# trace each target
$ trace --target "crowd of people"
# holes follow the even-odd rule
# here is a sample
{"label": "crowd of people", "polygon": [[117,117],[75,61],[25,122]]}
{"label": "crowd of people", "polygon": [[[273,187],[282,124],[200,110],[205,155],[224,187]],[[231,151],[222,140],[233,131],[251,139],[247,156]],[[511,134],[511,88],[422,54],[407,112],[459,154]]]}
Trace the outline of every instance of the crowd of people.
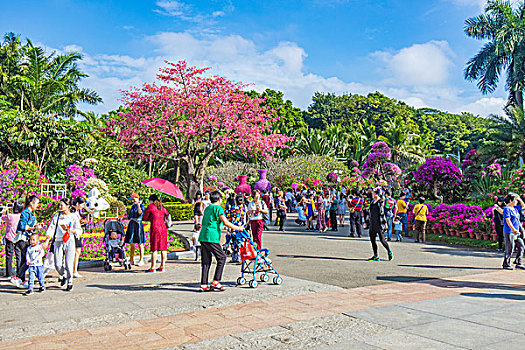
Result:
{"label": "crowd of people", "polygon": [[[249,231],[257,249],[263,249],[263,231],[273,224],[282,232],[289,213],[297,212],[295,223],[309,232],[338,231],[346,226],[348,217],[348,237],[362,237],[364,229],[368,229],[373,254],[368,261],[379,261],[377,239],[385,249],[388,261],[393,260],[394,256],[389,244],[395,232],[397,242],[408,236],[408,215],[411,193],[409,189],[402,189],[397,197],[393,197],[390,189],[370,188],[360,191],[344,188],[328,187],[316,191],[309,188],[265,191],[255,190],[252,194],[229,193],[224,200],[218,191],[203,194],[199,192],[193,200],[194,218],[193,244],[197,258],[201,259],[201,282],[200,291],[221,291],[225,289],[220,283],[227,258],[227,254],[231,254],[231,262],[240,264],[241,260],[237,236],[242,231]],[[41,243],[40,231],[45,228],[37,221],[34,213],[39,204],[38,196],[27,196],[24,203],[16,202],[11,213],[3,213],[0,219],[6,223],[6,234],[3,239],[6,252],[6,275],[15,286],[27,290],[24,295],[33,294],[35,279],[39,281],[41,293],[45,291],[45,276],[53,269],[57,271],[59,284],[70,292],[73,287],[73,278],[81,277],[77,269],[82,247],[82,235],[86,218],[85,202],[82,198],[60,199],[58,209],[45,230],[45,241]],[[145,231],[143,221],[151,222],[150,234],[151,264],[145,273],[164,272],[168,248],[167,237],[169,212],[164,207],[157,195],[150,195],[147,209],[137,193],[132,193],[129,198],[131,205],[128,215],[129,223],[124,237],[120,240],[114,231],[108,233],[108,246],[112,253],[124,259],[124,243],[130,246],[130,265],[144,266]],[[522,260],[525,249],[523,238],[524,230],[522,224],[525,205],[521,197],[513,192],[504,197],[497,198],[493,211],[494,225],[499,241],[499,250],[505,242],[503,269],[512,269],[512,254],[516,253],[514,264],[516,268],[523,269]],[[415,242],[426,243],[426,225],[429,212],[424,198],[419,198],[412,209],[416,238]],[[207,282],[213,256],[217,263],[212,283]],[[222,230],[227,227],[226,244],[221,245]],[[13,275],[13,258],[16,258],[16,273]],[[161,262],[157,268],[157,255],[160,251]],[[137,247],[139,258],[135,262]]]}
{"label": "crowd of people", "polygon": [[[79,197],[71,200],[67,198],[61,198],[58,203],[58,210],[46,227],[41,223],[37,223],[35,212],[39,204],[39,197],[32,195],[26,197],[24,202],[20,201],[15,202],[11,213],[4,212],[0,219],[6,223],[6,234],[3,238],[6,254],[6,264],[5,275],[16,287],[27,290],[23,295],[29,295],[33,294],[35,278],[40,283],[40,292],[45,292],[45,278],[52,269],[57,271],[59,285],[69,291],[73,290],[73,278],[82,278],[78,271],[78,263],[82,248],[82,238],[88,213],[85,206],[85,200]],[[167,256],[168,244],[166,218],[169,214],[156,194],[149,196],[149,205],[146,209],[137,193],[133,193],[129,198],[132,204],[128,214],[129,223],[125,235],[121,240],[114,236],[114,232],[110,232],[108,238],[108,247],[112,253],[123,255],[122,245],[130,244],[130,261],[137,266],[144,266],[144,256],[145,234],[143,221],[150,221],[150,249],[152,254],[151,265],[145,272],[163,272]],[[157,252],[161,254],[160,266],[156,268]],[[138,244],[139,258],[136,263],[134,257],[136,250]],[[13,258],[16,259],[16,270],[13,274]],[[40,233],[45,228],[43,240]]]}

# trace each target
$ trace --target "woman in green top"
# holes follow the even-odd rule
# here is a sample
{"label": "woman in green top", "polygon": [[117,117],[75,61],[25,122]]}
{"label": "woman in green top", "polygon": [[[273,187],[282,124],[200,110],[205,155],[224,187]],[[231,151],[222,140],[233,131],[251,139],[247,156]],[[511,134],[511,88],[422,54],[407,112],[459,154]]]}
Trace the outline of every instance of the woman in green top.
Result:
{"label": "woman in green top", "polygon": [[[220,244],[221,233],[224,225],[233,230],[240,231],[244,230],[244,227],[234,225],[226,218],[224,210],[220,205],[221,195],[218,191],[214,191],[210,196],[211,204],[205,208],[202,221],[202,227],[199,236],[199,241],[201,244],[201,266],[202,270],[201,277],[201,285],[200,292],[213,291],[224,291],[224,287],[220,283],[224,267],[226,260],[226,256]],[[212,259],[212,255],[216,258],[217,264],[213,281],[210,286],[208,284],[208,277]]]}

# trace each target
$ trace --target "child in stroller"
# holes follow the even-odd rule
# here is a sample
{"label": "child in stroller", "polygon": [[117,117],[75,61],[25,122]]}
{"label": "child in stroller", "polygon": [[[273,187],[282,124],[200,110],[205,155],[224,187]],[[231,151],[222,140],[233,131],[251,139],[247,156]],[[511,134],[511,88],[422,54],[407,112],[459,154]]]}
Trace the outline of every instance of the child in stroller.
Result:
{"label": "child in stroller", "polygon": [[124,270],[131,269],[131,265],[129,261],[126,256],[125,252],[123,248],[124,244],[124,237],[125,237],[123,225],[119,221],[115,220],[107,220],[104,225],[105,235],[104,239],[107,253],[107,257],[104,263],[104,271],[112,271],[112,263],[118,263],[122,266],[126,269]]}

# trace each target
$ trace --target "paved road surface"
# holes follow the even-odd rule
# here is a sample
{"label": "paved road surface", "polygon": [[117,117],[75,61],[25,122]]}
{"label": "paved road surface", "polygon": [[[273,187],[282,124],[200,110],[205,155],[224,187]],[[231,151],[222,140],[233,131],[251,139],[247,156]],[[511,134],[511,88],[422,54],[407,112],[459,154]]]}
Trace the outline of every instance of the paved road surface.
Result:
{"label": "paved road surface", "polygon": [[[406,282],[423,279],[472,274],[500,270],[502,261],[502,253],[486,250],[440,244],[416,244],[410,238],[401,242],[389,242],[394,253],[394,261],[367,262],[367,259],[373,255],[370,241],[367,233],[361,238],[348,238],[348,227],[343,227],[337,232],[306,232],[294,223],[295,216],[291,214],[286,225],[286,232],[268,231],[263,234],[263,245],[271,249],[274,263],[284,275],[349,288],[391,282]],[[386,251],[378,241],[378,251],[381,259],[387,259]]]}

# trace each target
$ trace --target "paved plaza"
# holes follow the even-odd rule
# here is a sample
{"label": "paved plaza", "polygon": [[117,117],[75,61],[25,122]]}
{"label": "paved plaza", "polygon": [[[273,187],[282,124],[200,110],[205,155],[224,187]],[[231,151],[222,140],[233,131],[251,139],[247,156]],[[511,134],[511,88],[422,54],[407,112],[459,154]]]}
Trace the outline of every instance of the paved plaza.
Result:
{"label": "paved plaza", "polygon": [[[419,245],[409,240],[392,243],[395,261],[366,262],[372,251],[367,236],[360,239],[346,237],[347,232],[306,233],[291,223],[286,226],[287,232],[266,231],[262,243],[272,250],[271,257],[275,266],[283,276],[283,284],[279,286],[263,283],[256,289],[234,286],[239,273],[239,265],[227,264],[224,278],[226,292],[198,293],[200,265],[189,258],[169,261],[166,273],[146,274],[136,267],[131,272],[123,271],[104,273],[101,267],[82,270],[83,278],[76,280],[73,292],[68,293],[59,289],[55,276],[50,279],[47,293],[25,297],[4,279],[0,283],[1,340],[0,349],[202,349],[484,349],[521,348],[525,346],[525,332],[519,323],[525,311],[525,271],[502,271],[500,253],[437,244]],[[177,228],[179,232],[189,234],[190,225],[180,224]]]}

